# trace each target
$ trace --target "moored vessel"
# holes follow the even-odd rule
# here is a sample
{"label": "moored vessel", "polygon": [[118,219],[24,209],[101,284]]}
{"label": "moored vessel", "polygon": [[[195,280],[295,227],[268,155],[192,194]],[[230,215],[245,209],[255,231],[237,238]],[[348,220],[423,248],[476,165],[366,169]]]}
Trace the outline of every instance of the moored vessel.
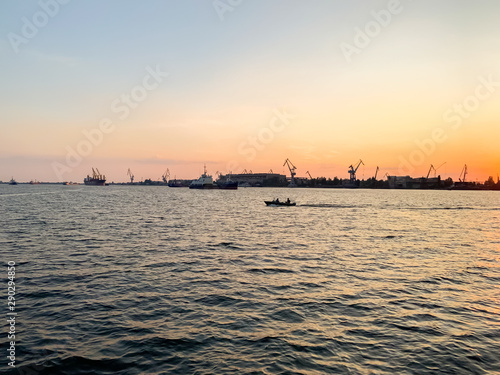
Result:
{"label": "moored vessel", "polygon": [[222,180],[220,177],[219,180],[217,182],[217,186],[219,189],[232,190],[237,190],[238,188],[238,181],[233,181],[228,175],[225,180]]}
{"label": "moored vessel", "polygon": [[99,186],[104,186],[106,181],[106,177],[104,175],[100,174],[99,170],[96,168],[97,169],[92,168],[92,176],[87,176],[84,180],[84,184],[86,185]]}
{"label": "moored vessel", "polygon": [[188,185],[184,185],[182,182],[182,181],[174,179],[175,180],[171,180],[166,184],[170,187],[185,187]]}
{"label": "moored vessel", "polygon": [[212,189],[216,187],[213,182],[212,176],[208,175],[206,170],[206,166],[204,166],[204,172],[200,177],[198,180],[193,180],[189,186],[190,189]]}
{"label": "moored vessel", "polygon": [[238,188],[238,182],[236,181],[227,181],[225,182],[220,183],[218,182],[217,184],[219,188],[220,189],[233,190],[237,190]]}

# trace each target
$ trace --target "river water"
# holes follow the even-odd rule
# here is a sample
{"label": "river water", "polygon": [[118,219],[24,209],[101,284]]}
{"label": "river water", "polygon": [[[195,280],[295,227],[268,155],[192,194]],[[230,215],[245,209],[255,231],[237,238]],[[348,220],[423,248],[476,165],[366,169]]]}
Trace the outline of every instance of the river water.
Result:
{"label": "river water", "polygon": [[[236,191],[206,191],[164,187],[116,186],[101,187],[41,185],[0,186],[0,253],[3,263],[16,262],[16,364],[18,373],[51,374],[489,374],[500,373],[500,194],[496,192],[241,188]],[[296,200],[297,207],[266,207],[263,201],[275,198]],[[3,354],[0,373],[8,373],[7,359]],[[6,334],[1,335],[2,350],[8,349]],[[7,313],[7,296],[4,301],[2,316]]]}

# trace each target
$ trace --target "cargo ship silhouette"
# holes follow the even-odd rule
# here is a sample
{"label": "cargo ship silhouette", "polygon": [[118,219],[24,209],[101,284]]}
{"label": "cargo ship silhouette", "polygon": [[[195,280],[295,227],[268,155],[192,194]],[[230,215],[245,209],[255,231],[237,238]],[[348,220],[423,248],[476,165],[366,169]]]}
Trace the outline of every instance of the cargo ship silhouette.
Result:
{"label": "cargo ship silhouette", "polygon": [[97,169],[92,168],[92,177],[88,175],[84,180],[84,184],[87,185],[100,186],[104,186],[106,181],[106,177],[104,175],[100,174],[99,170],[96,168]]}

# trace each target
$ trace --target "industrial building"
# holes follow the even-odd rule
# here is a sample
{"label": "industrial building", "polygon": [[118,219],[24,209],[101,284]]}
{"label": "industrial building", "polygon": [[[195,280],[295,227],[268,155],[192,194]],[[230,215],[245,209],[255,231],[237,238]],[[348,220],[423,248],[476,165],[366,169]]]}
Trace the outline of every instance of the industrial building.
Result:
{"label": "industrial building", "polygon": [[441,183],[441,177],[428,178],[424,177],[418,178],[413,178],[409,176],[387,176],[387,180],[391,189],[411,189],[432,188],[436,188],[440,187]]}

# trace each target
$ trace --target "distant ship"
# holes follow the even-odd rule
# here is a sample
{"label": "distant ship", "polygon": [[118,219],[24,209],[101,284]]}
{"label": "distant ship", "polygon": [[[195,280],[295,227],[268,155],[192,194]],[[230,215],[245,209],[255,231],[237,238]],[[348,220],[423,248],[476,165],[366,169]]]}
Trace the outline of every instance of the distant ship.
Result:
{"label": "distant ship", "polygon": [[84,184],[87,185],[100,186],[104,186],[106,181],[106,179],[104,175],[100,174],[99,170],[96,168],[97,169],[92,168],[92,173],[93,171],[92,177],[88,175],[84,180]]}
{"label": "distant ship", "polygon": [[70,185],[79,185],[79,183],[71,182],[63,182],[63,185],[67,186]]}
{"label": "distant ship", "polygon": [[238,182],[236,181],[231,180],[228,176],[225,181],[220,181],[222,180],[217,181],[217,185],[219,189],[232,190],[237,190],[238,188]]}
{"label": "distant ship", "polygon": [[29,184],[33,185],[36,184],[40,184],[40,182],[36,180],[31,180]]}
{"label": "distant ship", "polygon": [[216,188],[216,184],[215,186],[213,182],[212,176],[208,175],[206,170],[206,166],[204,166],[204,172],[198,180],[193,180],[189,186],[190,189],[211,189]]}
{"label": "distant ship", "polygon": [[12,178],[9,183],[11,185],[17,185],[17,182],[13,179],[15,178]]}
{"label": "distant ship", "polygon": [[185,187],[185,185],[183,185],[182,181],[174,179],[175,180],[170,180],[167,185],[170,187]]}

